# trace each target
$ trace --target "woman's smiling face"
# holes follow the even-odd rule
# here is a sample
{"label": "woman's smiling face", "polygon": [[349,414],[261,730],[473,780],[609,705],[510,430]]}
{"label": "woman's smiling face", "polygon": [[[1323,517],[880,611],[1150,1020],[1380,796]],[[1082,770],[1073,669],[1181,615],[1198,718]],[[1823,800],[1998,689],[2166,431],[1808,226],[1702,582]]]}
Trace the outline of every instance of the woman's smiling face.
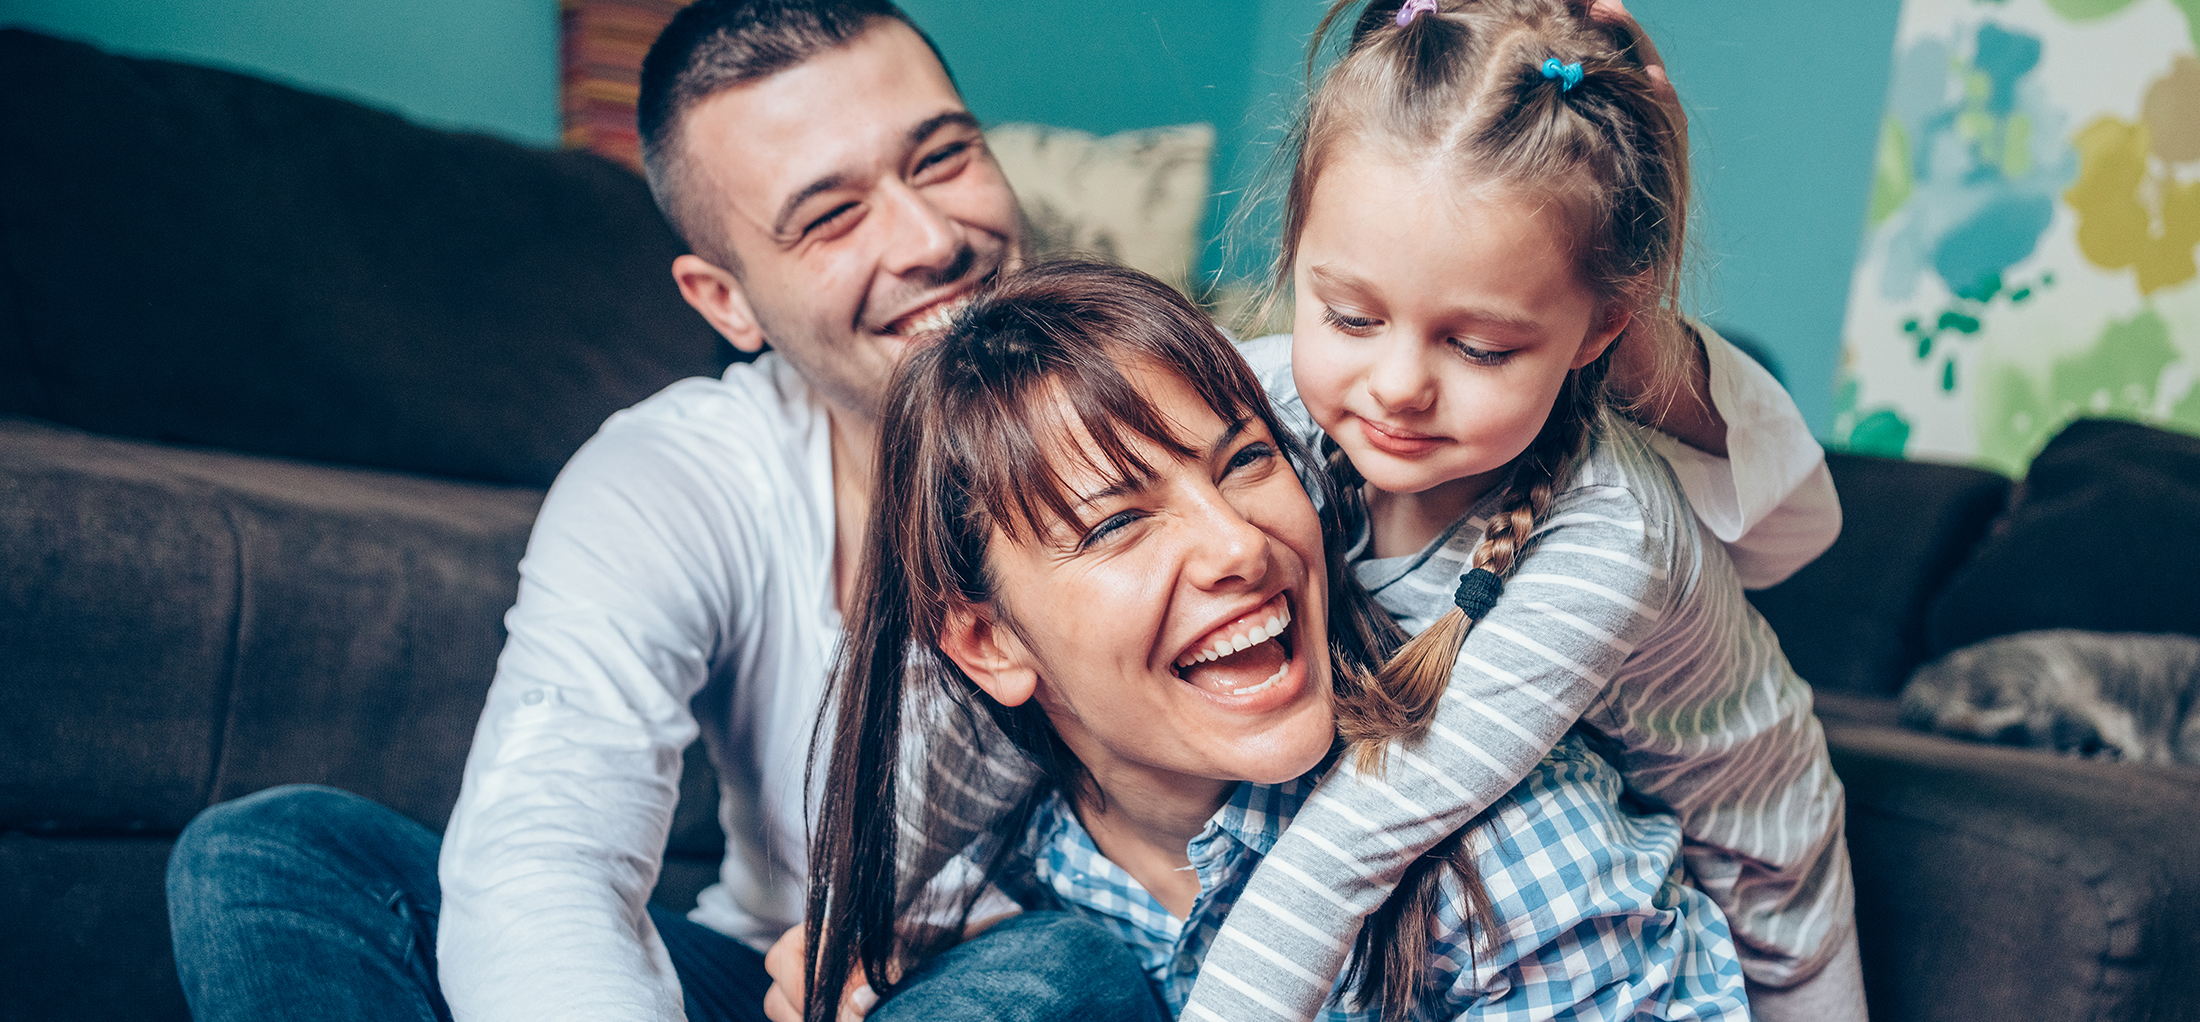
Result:
{"label": "woman's smiling face", "polygon": [[1093,440],[1079,428],[1042,428],[1083,520],[1046,523],[1021,539],[997,529],[985,555],[995,601],[956,616],[941,646],[982,688],[1007,705],[1035,697],[1102,791],[1227,792],[1227,781],[1288,781],[1319,764],[1334,735],[1322,536],[1316,512],[1268,429],[1258,418],[1225,422],[1183,379],[1159,369],[1132,367],[1125,374],[1192,453],[1185,457],[1130,432],[1125,439],[1154,472],[1145,478],[1114,478]]}

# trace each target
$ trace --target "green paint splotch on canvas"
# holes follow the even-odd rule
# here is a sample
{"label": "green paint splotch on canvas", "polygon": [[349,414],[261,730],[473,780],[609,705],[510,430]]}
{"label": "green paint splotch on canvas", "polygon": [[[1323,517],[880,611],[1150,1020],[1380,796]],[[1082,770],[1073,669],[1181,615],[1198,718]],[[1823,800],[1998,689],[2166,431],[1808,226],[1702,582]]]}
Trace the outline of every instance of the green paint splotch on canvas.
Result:
{"label": "green paint splotch on canvas", "polygon": [[[2138,0],[2045,0],[2048,8],[2068,20],[2079,22],[2099,19],[2115,14],[2132,5]],[[2168,0],[2173,6],[2177,7],[2184,16],[2196,50],[2200,50],[2200,0]]]}
{"label": "green paint splotch on canvas", "polygon": [[1987,370],[1985,384],[1973,394],[1979,459],[2008,473],[2019,474],[2041,446],[2068,421],[2083,416],[2102,416],[2154,422],[2183,419],[2186,413],[2182,405],[2173,410],[2160,408],[2156,390],[2167,368],[2182,356],[2171,340],[2168,322],[2150,308],[2126,320],[2110,322],[2091,349],[2054,360],[2045,380],[2019,366],[2003,362]]}
{"label": "green paint splotch on canvas", "polygon": [[1844,374],[1835,391],[1834,446],[1852,453],[1898,458],[1905,455],[1911,428],[1907,419],[1891,406],[1881,406],[1865,412],[1858,408],[1860,383],[1854,375]]}

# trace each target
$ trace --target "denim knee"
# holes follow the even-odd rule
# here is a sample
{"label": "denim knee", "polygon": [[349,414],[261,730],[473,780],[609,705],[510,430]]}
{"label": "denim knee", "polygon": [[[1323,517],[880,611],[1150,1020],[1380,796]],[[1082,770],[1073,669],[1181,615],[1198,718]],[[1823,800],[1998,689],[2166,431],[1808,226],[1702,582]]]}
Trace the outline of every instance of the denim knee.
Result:
{"label": "denim knee", "polygon": [[964,1017],[1037,1022],[1072,1020],[1079,1022],[1165,1022],[1167,1017],[1134,954],[1122,940],[1088,919],[1067,912],[1028,912],[1004,921],[977,937],[927,962],[872,1016],[879,1022],[897,1019]]}
{"label": "denim knee", "polygon": [[[301,874],[359,871],[417,873],[423,866],[432,873],[437,840],[416,823],[362,796],[324,786],[296,784],[271,788],[209,807],[192,820],[178,837],[168,863],[167,884],[172,906],[179,898],[221,900],[223,894],[250,897],[258,885],[295,883]],[[355,861],[363,853],[393,857],[395,862],[366,864]]]}

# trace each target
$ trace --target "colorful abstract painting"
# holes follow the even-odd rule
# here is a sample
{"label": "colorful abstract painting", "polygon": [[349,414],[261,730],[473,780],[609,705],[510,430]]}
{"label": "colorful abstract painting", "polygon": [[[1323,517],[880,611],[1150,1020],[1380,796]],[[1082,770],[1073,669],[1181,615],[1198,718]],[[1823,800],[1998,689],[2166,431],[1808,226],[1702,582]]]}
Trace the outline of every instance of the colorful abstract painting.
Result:
{"label": "colorful abstract painting", "polygon": [[1834,441],[1859,452],[1975,462],[2018,473],[2055,429],[2078,415],[2113,415],[2200,433],[2200,58],[2200,0],[1906,0],[1898,30],[1892,82],[1882,126],[1864,246],[1850,286]]}

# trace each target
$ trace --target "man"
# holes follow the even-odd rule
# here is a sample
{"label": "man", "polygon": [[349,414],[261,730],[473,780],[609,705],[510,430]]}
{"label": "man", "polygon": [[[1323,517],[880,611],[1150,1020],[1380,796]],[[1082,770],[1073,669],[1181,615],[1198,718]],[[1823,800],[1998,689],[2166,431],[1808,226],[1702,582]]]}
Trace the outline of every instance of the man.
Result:
{"label": "man", "polygon": [[[548,495],[523,564],[520,594],[441,854],[433,836],[373,804],[326,789],[278,789],[209,810],[180,841],[170,877],[179,966],[195,1015],[211,1018],[390,1017],[668,1019],[689,1015],[759,1018],[768,981],[759,953],[803,916],[804,761],[863,527],[877,409],[888,375],[923,328],[937,323],[1013,258],[1020,237],[1017,204],[933,48],[896,8],[879,0],[705,0],[675,18],[645,64],[641,122],[652,189],[695,253],[677,258],[672,273],[686,300],[739,349],[774,352],[717,380],[689,380],[614,418],[574,458]],[[694,922],[646,909],[676,800],[680,752],[701,731],[724,779],[725,881],[702,897]]]}
{"label": "man", "polygon": [[[443,840],[364,800],[326,789],[275,789],[209,809],[179,841],[169,880],[179,971],[199,1022],[253,1018],[757,1018],[768,982],[759,952],[801,921],[804,890],[804,765],[869,503],[869,467],[882,389],[908,347],[1017,256],[1017,205],[935,50],[903,14],[882,0],[702,0],[672,21],[645,62],[639,115],[652,191],[693,250],[671,267],[681,294],[737,348],[771,352],[714,380],[686,380],[610,419],[558,476],[534,529],[496,678],[481,718],[459,801]],[[689,920],[647,907],[675,803],[681,750],[700,734],[720,775],[726,862]],[[1089,974],[1105,952],[1068,935],[1050,951],[1011,956]],[[1058,939],[1039,928],[1008,928],[999,941]],[[1121,983],[1084,1012],[1112,1018]],[[968,967],[980,975],[1006,966],[979,956]],[[1779,493],[1810,488],[1783,475]]]}

